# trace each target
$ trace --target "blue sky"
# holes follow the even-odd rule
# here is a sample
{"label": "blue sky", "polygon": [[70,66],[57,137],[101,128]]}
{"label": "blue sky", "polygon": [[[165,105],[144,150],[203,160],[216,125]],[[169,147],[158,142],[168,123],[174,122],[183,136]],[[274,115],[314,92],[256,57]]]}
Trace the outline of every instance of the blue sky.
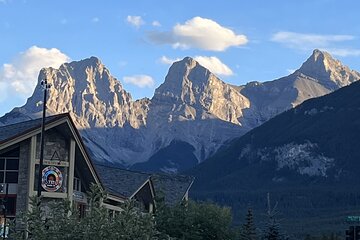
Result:
{"label": "blue sky", "polygon": [[196,1],[192,0],[170,1],[139,0],[135,1],[63,1],[0,0],[0,116],[17,106],[21,106],[31,94],[37,81],[37,73],[43,67],[50,66],[57,67],[64,61],[78,60],[93,56],[98,56],[111,72],[136,99],[146,96],[151,98],[155,89],[163,82],[171,62],[186,56],[194,57],[202,64],[207,66],[226,82],[237,85],[256,80],[261,81],[271,80],[288,74],[302,64],[315,48],[326,50],[354,70],[360,71],[360,33],[358,11],[360,7],[360,2],[356,0],[309,0],[297,1],[293,0],[251,1],[230,0]]}

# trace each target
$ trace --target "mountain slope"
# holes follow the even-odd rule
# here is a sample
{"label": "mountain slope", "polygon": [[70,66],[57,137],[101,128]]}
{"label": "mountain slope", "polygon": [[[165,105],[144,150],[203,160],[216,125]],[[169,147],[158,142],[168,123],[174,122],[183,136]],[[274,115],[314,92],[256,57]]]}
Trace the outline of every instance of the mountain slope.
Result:
{"label": "mountain slope", "polygon": [[[40,71],[38,82],[46,77],[53,86],[50,90],[48,101],[48,114],[70,112],[94,158],[100,161],[108,161],[128,167],[138,168],[144,170],[180,171],[193,166],[209,157],[225,143],[233,138],[238,137],[276,115],[299,104],[306,99],[326,94],[357,79],[360,74],[347,68],[328,54],[316,50],[301,68],[291,75],[270,82],[258,83],[254,82],[243,86],[234,86],[224,82],[191,58],[187,57],[171,66],[163,84],[156,89],[152,99],[146,98],[134,101],[131,96],[103,64],[95,57],[63,64],[59,69],[47,68]],[[40,116],[41,110],[42,91],[38,84],[33,94],[24,106],[15,109],[0,119],[0,124],[6,124]],[[191,156],[189,161],[169,158],[178,151],[185,151],[185,156]]]}
{"label": "mountain slope", "polygon": [[[265,200],[259,201],[269,191],[279,203],[278,209],[286,216],[287,221],[295,220],[306,224],[306,220],[317,221],[321,218],[331,221],[330,216],[334,211],[340,214],[335,221],[341,221],[346,215],[355,213],[359,207],[360,187],[360,123],[360,82],[356,82],[325,96],[305,101],[304,103],[277,116],[232,142],[228,146],[221,149],[212,157],[195,168],[190,173],[197,177],[192,189],[192,194],[198,198],[211,199],[224,203],[243,207],[250,203],[258,210],[263,208]],[[331,222],[323,223],[322,227],[332,229]]]}
{"label": "mountain slope", "polygon": [[[185,58],[182,62],[176,63],[170,68],[169,73],[165,81],[156,91],[152,101],[158,103],[163,107],[165,103],[169,103],[167,114],[162,119],[168,118],[171,119],[179,113],[181,117],[186,116],[190,119],[195,120],[202,116],[202,124],[197,127],[204,127],[202,137],[206,136],[206,129],[210,129],[210,132],[214,132],[214,122],[210,125],[205,123],[203,116],[210,112],[214,117],[239,125],[242,130],[234,132],[238,136],[259,125],[276,115],[301,103],[305,100],[327,94],[334,90],[353,82],[360,78],[360,73],[354,71],[343,65],[337,60],[333,59],[328,53],[314,50],[313,54],[306,61],[299,70],[288,76],[272,81],[261,83],[257,82],[253,82],[243,86],[237,87],[225,84],[220,80],[213,76],[212,84],[205,86],[199,87],[199,76],[204,76],[207,71],[197,69],[196,75],[192,72],[188,73],[183,67],[184,60],[188,65],[197,66],[196,62],[189,58]],[[141,170],[152,169],[161,163],[168,169],[173,169],[184,170],[179,164],[174,164],[170,158],[166,158],[160,153],[154,155],[149,161],[134,165],[133,167]],[[213,144],[214,140],[205,142],[201,139],[197,138],[192,142],[179,137],[186,142],[190,142],[197,149],[202,149],[205,144]],[[229,95],[233,94],[232,98],[224,100],[221,96],[212,94],[205,94],[209,92],[214,93],[220,92],[225,95]],[[175,133],[180,134],[184,133],[194,136],[197,130],[185,131],[181,129]],[[198,105],[202,105],[202,109],[201,116],[196,110]],[[244,104],[233,105],[233,101],[237,99]],[[211,156],[212,152],[206,154],[200,155],[200,161],[204,160],[202,156]],[[211,101],[212,106],[208,108],[204,99]],[[317,72],[326,72],[329,74],[321,77]],[[219,86],[224,89],[225,87],[231,91],[229,92],[219,90]],[[227,128],[221,130],[222,133],[231,132]],[[235,88],[241,94],[234,94]],[[229,125],[231,129],[237,129],[237,127]],[[227,137],[227,139],[233,139],[234,135]],[[217,104],[222,102],[226,103],[224,108],[224,104]],[[214,146],[221,146],[223,141],[219,144]],[[219,111],[210,111],[215,108]],[[196,155],[199,160],[199,152]],[[312,64],[317,66],[311,68]],[[332,89],[327,87],[332,85]],[[172,154],[176,154],[175,150]]]}
{"label": "mountain slope", "polygon": [[[284,168],[295,171],[300,175],[312,177],[312,176],[335,180],[335,175],[338,182],[345,181],[353,171],[356,166],[360,165],[360,161],[353,160],[360,156],[360,138],[356,130],[360,130],[360,83],[356,82],[335,92],[325,96],[305,101],[304,103],[277,116],[239,138],[230,142],[228,147],[224,147],[208,160],[195,168],[194,172],[199,175],[198,183],[204,179],[206,184],[217,183],[223,177],[228,177],[229,173],[235,177],[234,171],[240,171],[254,164],[266,164],[274,162],[277,170]],[[281,178],[281,172],[274,171],[274,178]],[[310,159],[308,163],[296,162],[306,158]],[[248,182],[250,188],[260,186],[252,186],[259,181],[252,182]],[[336,173],[330,170],[336,168]],[[278,181],[271,182],[276,185]]]}

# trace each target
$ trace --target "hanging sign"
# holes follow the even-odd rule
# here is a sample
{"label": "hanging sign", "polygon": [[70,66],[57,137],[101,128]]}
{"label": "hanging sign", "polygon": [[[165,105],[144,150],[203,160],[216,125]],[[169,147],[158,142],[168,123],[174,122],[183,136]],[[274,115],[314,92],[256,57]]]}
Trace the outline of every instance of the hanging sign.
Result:
{"label": "hanging sign", "polygon": [[45,168],[44,168],[42,172],[42,186],[46,191],[51,192],[55,192],[60,189],[62,185],[63,177],[61,172],[57,167],[53,166],[49,166]]}

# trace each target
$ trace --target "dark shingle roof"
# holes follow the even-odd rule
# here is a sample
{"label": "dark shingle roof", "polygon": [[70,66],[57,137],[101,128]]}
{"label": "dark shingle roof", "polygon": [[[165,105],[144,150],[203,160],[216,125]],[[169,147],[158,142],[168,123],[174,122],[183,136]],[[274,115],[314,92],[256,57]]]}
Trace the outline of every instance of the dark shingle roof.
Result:
{"label": "dark shingle roof", "polygon": [[98,164],[95,164],[95,167],[101,180],[101,181],[108,192],[115,195],[119,195],[127,198],[134,194],[139,188],[142,185],[150,178],[152,183],[154,187],[155,195],[159,195],[163,194],[165,199],[165,203],[169,205],[174,205],[181,202],[186,192],[189,188],[193,182],[194,178],[189,176],[175,175],[159,174],[152,174],[146,173],[127,170],[112,166],[106,166]]}
{"label": "dark shingle roof", "polygon": [[194,178],[190,176],[176,175],[157,174],[153,174],[151,177],[152,182],[154,186],[155,191],[155,195],[163,194],[165,199],[165,203],[169,205],[174,205],[181,202],[183,199],[186,192],[191,186],[194,180]]}
{"label": "dark shingle roof", "polygon": [[[38,119],[31,120],[17,123],[3,126],[0,127],[0,144],[9,140],[16,137],[26,133],[37,128],[41,127],[42,118],[38,118]],[[48,123],[65,116],[69,114],[58,114],[60,115],[55,115],[47,117],[46,118],[46,123]]]}
{"label": "dark shingle roof", "polygon": [[[150,177],[154,187],[155,194],[164,194],[166,204],[173,205],[180,202],[183,198],[186,192],[193,182],[193,177],[176,175],[153,174],[131,171],[115,167],[111,167],[102,165],[94,165],[95,169],[96,169],[101,181],[108,192],[117,196],[121,196],[127,198],[131,197]],[[0,127],[0,144],[1,144],[26,133],[41,127],[41,118],[13,124]],[[46,124],[57,120],[65,116],[69,116],[67,112],[66,114],[61,114],[50,116],[46,118]]]}
{"label": "dark shingle roof", "polygon": [[97,171],[103,185],[109,193],[122,196],[128,198],[132,196],[150,177],[150,175],[146,173],[136,172],[131,171],[115,167],[111,167],[97,164],[95,164],[95,168]]}

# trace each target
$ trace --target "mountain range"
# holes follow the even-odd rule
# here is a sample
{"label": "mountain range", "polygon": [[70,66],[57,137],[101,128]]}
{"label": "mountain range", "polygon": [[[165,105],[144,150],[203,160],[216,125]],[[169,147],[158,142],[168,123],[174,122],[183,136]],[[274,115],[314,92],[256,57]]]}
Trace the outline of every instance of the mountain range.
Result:
{"label": "mountain range", "polygon": [[[94,159],[99,162],[105,162],[129,168],[150,171],[179,172],[193,167],[208,158],[234,138],[241,136],[275,116],[298,105],[307,99],[322,96],[360,79],[360,73],[348,68],[325,52],[314,50],[313,54],[293,73],[285,77],[266,82],[253,82],[240,86],[227,84],[189,56],[172,64],[164,82],[156,89],[153,97],[134,100],[117,79],[111,75],[109,70],[95,57],[63,64],[58,69],[45,68],[40,71],[38,81],[46,78],[52,86],[49,92],[47,101],[48,115],[66,112],[70,113]],[[41,116],[42,91],[39,83],[24,106],[18,107],[0,118],[0,126]]]}
{"label": "mountain range", "polygon": [[278,202],[278,210],[282,212],[290,231],[299,233],[305,229],[309,232],[342,232],[347,226],[345,220],[348,215],[359,215],[360,196],[360,82],[355,82],[325,96],[308,100],[294,108],[276,116],[243,136],[230,142],[209,159],[197,166],[188,173],[196,177],[192,190],[192,196],[199,199],[211,199],[219,203],[231,206],[235,209],[246,209],[250,203],[259,216],[261,211],[265,212],[266,194],[271,193],[274,202]]}

